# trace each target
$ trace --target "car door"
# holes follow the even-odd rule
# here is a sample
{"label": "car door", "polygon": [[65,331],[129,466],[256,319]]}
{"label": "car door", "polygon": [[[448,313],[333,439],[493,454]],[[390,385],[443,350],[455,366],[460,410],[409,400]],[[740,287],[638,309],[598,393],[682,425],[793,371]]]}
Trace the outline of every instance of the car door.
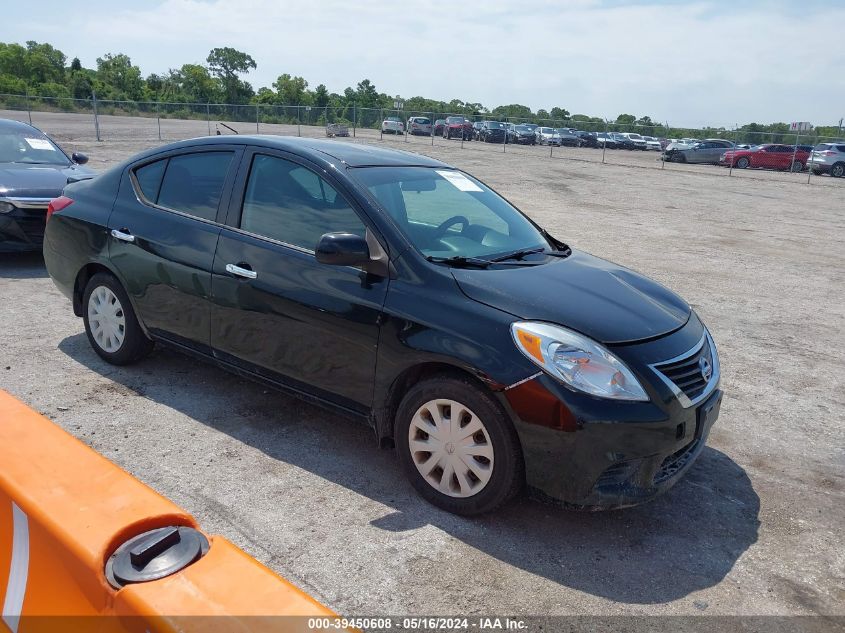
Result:
{"label": "car door", "polygon": [[109,257],[134,305],[141,321],[151,334],[204,354],[209,354],[211,269],[222,220],[220,216],[234,180],[234,169],[243,150],[238,147],[221,145],[185,148],[155,157],[129,168],[125,174],[109,220]]}
{"label": "car door", "polygon": [[256,148],[247,152],[236,183],[226,227],[222,230],[214,259],[212,279],[213,298],[211,340],[215,356],[223,363],[235,366],[304,393],[308,393],[361,413],[371,406],[380,320],[389,280],[369,274],[356,267],[324,265],[316,261],[314,250],[323,233],[339,231],[374,235],[362,210],[337,180],[303,160],[283,152]]}

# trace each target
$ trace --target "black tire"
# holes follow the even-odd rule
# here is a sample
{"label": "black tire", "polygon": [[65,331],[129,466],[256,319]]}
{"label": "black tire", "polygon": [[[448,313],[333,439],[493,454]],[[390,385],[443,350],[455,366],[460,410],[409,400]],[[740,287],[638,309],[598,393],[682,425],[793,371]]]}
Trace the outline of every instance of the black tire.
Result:
{"label": "black tire", "polygon": [[[524,465],[520,444],[514,428],[506,413],[490,394],[467,377],[445,375],[428,379],[414,385],[404,396],[398,408],[395,421],[394,436],[399,460],[406,475],[419,494],[432,504],[451,513],[468,516],[490,512],[501,506],[514,497],[524,486]],[[482,422],[487,432],[493,452],[493,467],[489,480],[479,492],[467,497],[454,497],[435,489],[418,470],[409,446],[409,432],[414,415],[424,404],[437,399],[453,400],[470,409]]]}
{"label": "black tire", "polygon": [[[114,365],[123,365],[130,364],[139,360],[150,353],[154,346],[154,342],[145,335],[139,323],[127,294],[118,280],[112,274],[100,272],[91,277],[84,290],[82,307],[85,330],[90,344],[96,353],[105,361]],[[95,338],[89,316],[89,306],[92,294],[101,287],[109,290],[116,298],[125,323],[123,330],[124,338],[118,349],[111,351],[106,350]]]}
{"label": "black tire", "polygon": [[839,162],[841,163],[836,163],[832,166],[830,170],[830,174],[832,177],[841,178],[845,173],[845,163]]}
{"label": "black tire", "polygon": [[734,165],[735,168],[740,169],[745,169],[749,167],[750,163],[749,159],[746,157],[742,157],[738,159]]}
{"label": "black tire", "polygon": [[802,172],[804,169],[804,164],[800,161],[797,160],[792,163],[790,167],[790,171],[795,173]]}

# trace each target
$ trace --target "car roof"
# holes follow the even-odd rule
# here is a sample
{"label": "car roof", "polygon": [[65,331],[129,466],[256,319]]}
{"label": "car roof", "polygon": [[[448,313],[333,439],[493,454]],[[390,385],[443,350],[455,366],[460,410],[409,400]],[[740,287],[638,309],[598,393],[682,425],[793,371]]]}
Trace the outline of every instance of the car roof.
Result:
{"label": "car roof", "polygon": [[13,131],[30,132],[36,132],[40,134],[44,133],[33,126],[24,122],[8,119],[0,119],[0,131],[9,132]]}
{"label": "car roof", "polygon": [[311,160],[316,163],[329,164],[342,163],[352,167],[375,166],[399,166],[452,167],[446,163],[415,153],[352,142],[323,139],[270,135],[226,135],[190,139],[158,147],[142,154],[138,158],[146,158],[162,152],[200,146],[229,145],[253,145],[291,152]]}

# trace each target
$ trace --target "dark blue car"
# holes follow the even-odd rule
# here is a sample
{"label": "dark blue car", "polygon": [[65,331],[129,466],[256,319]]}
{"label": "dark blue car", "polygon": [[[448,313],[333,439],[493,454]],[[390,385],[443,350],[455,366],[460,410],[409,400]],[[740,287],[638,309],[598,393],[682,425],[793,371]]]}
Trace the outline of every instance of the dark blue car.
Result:
{"label": "dark blue car", "polygon": [[40,251],[42,246],[47,208],[50,201],[60,195],[64,186],[73,181],[93,177],[94,171],[79,166],[87,163],[87,157],[81,154],[68,155],[46,135],[35,127],[18,121],[0,120],[0,252]]}

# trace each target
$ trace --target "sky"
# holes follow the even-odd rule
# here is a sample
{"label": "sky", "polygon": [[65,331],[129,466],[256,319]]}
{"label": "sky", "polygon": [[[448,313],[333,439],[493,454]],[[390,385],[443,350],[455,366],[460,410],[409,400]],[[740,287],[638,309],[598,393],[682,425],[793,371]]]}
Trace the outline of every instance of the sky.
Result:
{"label": "sky", "polygon": [[60,0],[5,0],[0,41],[23,43],[28,40],[52,43],[70,58],[79,57],[85,67],[96,67],[96,58],[107,52],[128,54],[145,76],[189,63],[204,63],[210,49],[229,45],[252,55],[258,68],[244,77],[256,88],[270,85],[282,73],[305,77],[311,89],[322,83],[336,93],[368,77],[379,91],[395,96],[480,102],[489,108],[514,102],[548,110],[557,105],[574,113],[612,118],[624,112],[679,126],[731,127],[749,122],[808,121],[815,125],[834,125],[845,115],[845,48],[842,44],[845,2],[761,0],[737,2],[701,0],[561,0],[554,2],[535,0],[440,1],[308,0],[88,0],[82,4]]}

